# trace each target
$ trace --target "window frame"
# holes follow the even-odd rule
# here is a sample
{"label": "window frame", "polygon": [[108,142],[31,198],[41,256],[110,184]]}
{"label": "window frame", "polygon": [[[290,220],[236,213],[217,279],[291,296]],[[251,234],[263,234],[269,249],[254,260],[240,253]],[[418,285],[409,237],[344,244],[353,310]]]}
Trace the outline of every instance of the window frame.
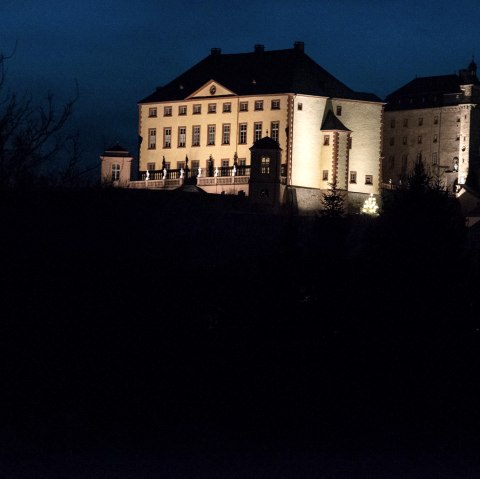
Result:
{"label": "window frame", "polygon": [[[172,140],[172,127],[164,127],[163,130],[163,148],[165,149],[169,149],[171,148]],[[167,142],[167,137],[169,137],[169,139]],[[169,134],[167,134],[167,131],[169,131]]]}
{"label": "window frame", "polygon": [[230,102],[224,102],[222,106],[222,112],[225,113],[231,113],[232,111],[232,103]]}
{"label": "window frame", "polygon": [[[209,124],[207,127],[207,146],[215,146],[216,136],[216,125],[213,124]],[[213,141],[211,141],[211,138],[213,138]]]}
{"label": "window frame", "polygon": [[[247,138],[248,124],[246,123],[240,123],[239,126],[239,138],[238,143],[241,144],[247,144]],[[242,137],[244,134],[244,141],[242,141]]]}
{"label": "window frame", "polygon": [[254,129],[254,133],[253,137],[254,139],[254,143],[260,139],[262,138],[263,130],[263,122],[254,122],[253,129]]}
{"label": "window frame", "polygon": [[[192,147],[198,147],[200,146],[201,138],[201,126],[199,125],[193,125],[192,128]],[[196,129],[198,129],[197,133],[196,130]]]}
{"label": "window frame", "polygon": [[[280,127],[279,129],[280,123],[279,121],[272,121],[271,124],[271,128],[270,137],[276,141],[279,142],[279,135]],[[274,135],[274,131],[276,132],[275,137]]]}
{"label": "window frame", "polygon": [[[179,148],[183,148],[186,147],[186,133],[187,127],[185,126],[179,126],[178,129],[178,146]],[[182,139],[182,134],[183,136],[183,142]]]}
{"label": "window frame", "polygon": [[119,163],[112,163],[111,168],[111,175],[112,181],[119,181],[120,178],[121,166]]}
{"label": "window frame", "polygon": [[156,130],[158,129],[154,128],[149,128],[148,131],[148,149],[151,150],[155,150],[157,141],[156,138]]}
{"label": "window frame", "polygon": [[[226,124],[222,124],[222,145],[228,145],[230,144],[231,132],[231,124],[229,123],[224,123]],[[227,141],[225,141],[226,137],[227,134]]]}

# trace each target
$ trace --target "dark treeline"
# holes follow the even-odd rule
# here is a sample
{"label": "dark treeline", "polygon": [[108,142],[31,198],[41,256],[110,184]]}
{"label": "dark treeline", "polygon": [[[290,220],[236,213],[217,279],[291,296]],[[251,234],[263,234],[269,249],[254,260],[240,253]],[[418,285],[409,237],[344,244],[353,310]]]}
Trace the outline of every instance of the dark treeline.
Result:
{"label": "dark treeline", "polygon": [[3,193],[1,200],[1,312],[2,397],[1,464],[6,477],[329,477],[475,477],[480,422],[478,400],[480,323],[478,312],[478,262],[462,219],[451,200],[426,191],[399,192],[383,199],[384,214],[377,218],[358,215],[341,218],[307,218],[259,213],[243,198],[171,192],[132,191],[108,189]]}

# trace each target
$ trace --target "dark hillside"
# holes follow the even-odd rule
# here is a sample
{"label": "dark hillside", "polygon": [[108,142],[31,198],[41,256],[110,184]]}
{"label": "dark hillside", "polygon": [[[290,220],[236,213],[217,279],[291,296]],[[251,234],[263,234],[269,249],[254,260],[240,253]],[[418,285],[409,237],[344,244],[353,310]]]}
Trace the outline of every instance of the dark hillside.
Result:
{"label": "dark hillside", "polygon": [[105,189],[4,195],[1,200],[1,384],[1,465],[5,477],[91,478],[308,477],[343,478],[389,477],[477,477],[480,416],[478,405],[480,347],[476,267],[449,256],[439,258],[440,267],[428,257],[428,249],[402,250],[402,265],[394,263],[401,244],[391,233],[393,227],[358,217],[333,225],[318,220],[260,214],[237,197]]}

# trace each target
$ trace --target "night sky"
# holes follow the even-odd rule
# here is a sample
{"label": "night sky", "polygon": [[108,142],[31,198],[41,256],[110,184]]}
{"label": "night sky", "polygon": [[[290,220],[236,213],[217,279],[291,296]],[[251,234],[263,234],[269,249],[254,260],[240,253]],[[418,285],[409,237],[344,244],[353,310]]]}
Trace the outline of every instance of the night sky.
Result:
{"label": "night sky", "polygon": [[414,77],[453,73],[466,66],[478,49],[477,41],[480,12],[476,0],[445,1],[381,0],[266,1],[260,2],[232,0],[228,2],[179,0],[175,2],[147,0],[85,0],[78,2],[63,0],[3,0],[0,4],[1,29],[0,48],[6,55],[17,49],[9,65],[9,81],[21,92],[27,91],[40,98],[49,90],[56,93],[59,103],[73,93],[77,81],[81,92],[74,120],[81,130],[85,163],[94,165],[98,155],[107,144],[118,141],[132,151],[136,150],[137,101],[149,94],[155,87],[166,83],[209,54],[211,47],[220,47],[224,53],[250,52],[256,43],[264,44],[267,50],[291,48],[295,41],[304,41],[307,54],[354,90],[373,92],[382,98]]}

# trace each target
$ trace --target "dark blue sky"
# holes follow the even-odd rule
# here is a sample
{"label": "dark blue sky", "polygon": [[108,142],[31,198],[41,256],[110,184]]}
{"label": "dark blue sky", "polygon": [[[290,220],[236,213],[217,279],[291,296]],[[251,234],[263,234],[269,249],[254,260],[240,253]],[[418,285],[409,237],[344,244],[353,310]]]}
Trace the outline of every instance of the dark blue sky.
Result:
{"label": "dark blue sky", "polygon": [[479,42],[480,8],[477,0],[438,1],[404,0],[328,0],[306,1],[265,0],[261,2],[245,0],[216,1],[110,0],[1,0],[0,5],[0,50],[7,54],[17,47],[8,69],[10,84],[20,91],[27,91],[40,99],[49,90],[53,91],[60,102],[73,93],[78,81],[80,96],[75,114],[75,123],[80,127],[85,164],[94,165],[103,148],[116,140],[134,152],[136,147],[137,101],[152,92],[155,86],[164,84],[209,54],[211,47],[220,47],[225,54],[251,51],[256,43],[264,44],[267,50],[291,48],[295,40],[304,41],[306,53],[336,77],[355,90],[373,92],[382,98],[414,77],[453,73],[466,66],[474,53],[480,57]]}

